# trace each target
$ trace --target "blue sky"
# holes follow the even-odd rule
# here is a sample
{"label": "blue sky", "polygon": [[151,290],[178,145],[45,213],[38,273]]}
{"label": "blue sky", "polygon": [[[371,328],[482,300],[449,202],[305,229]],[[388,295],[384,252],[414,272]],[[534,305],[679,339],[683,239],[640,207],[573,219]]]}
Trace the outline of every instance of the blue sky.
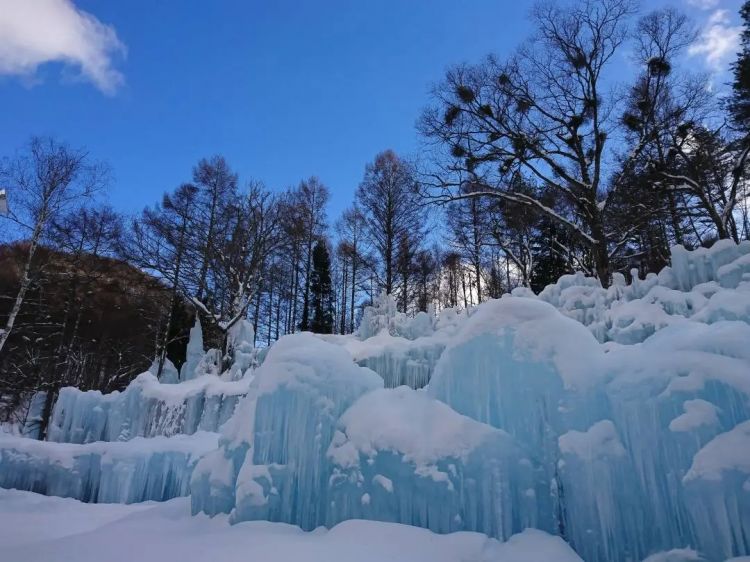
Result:
{"label": "blue sky", "polygon": [[[75,146],[83,146],[113,168],[110,202],[123,212],[136,212],[190,177],[191,167],[203,156],[222,153],[244,179],[257,178],[276,190],[315,174],[332,189],[330,215],[333,219],[351,200],[366,163],[386,147],[408,155],[419,147],[414,124],[427,101],[429,88],[450,64],[477,60],[489,52],[508,53],[531,31],[525,16],[532,4],[529,0],[379,0],[261,1],[133,0],[0,0],[0,155],[10,155],[33,134],[52,135]],[[641,3],[643,7],[670,4],[683,8],[706,32],[694,57],[697,65],[721,71],[732,58],[740,0],[661,0]]]}

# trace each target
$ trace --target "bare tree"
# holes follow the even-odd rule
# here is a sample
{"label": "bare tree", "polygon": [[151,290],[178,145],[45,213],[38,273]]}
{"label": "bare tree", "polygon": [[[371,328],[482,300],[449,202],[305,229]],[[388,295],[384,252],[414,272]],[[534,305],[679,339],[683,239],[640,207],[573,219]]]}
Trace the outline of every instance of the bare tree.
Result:
{"label": "bare tree", "polygon": [[[484,250],[488,243],[490,230],[488,218],[489,212],[489,206],[487,201],[479,198],[470,198],[457,201],[447,207],[446,221],[450,231],[450,241],[469,263],[472,269],[473,278],[472,282],[478,303],[483,301],[482,265]],[[481,186],[466,184],[462,190],[464,192],[469,192],[473,189],[481,189]]]}
{"label": "bare tree", "polygon": [[28,254],[22,275],[19,289],[0,335],[0,350],[1,352],[11,333],[31,282],[31,266],[40,243],[48,233],[50,222],[71,207],[92,196],[105,185],[107,175],[105,166],[92,162],[86,151],[72,148],[53,139],[33,137],[25,150],[14,158],[5,159],[0,166],[0,185],[6,186],[10,203],[7,217],[29,236]]}
{"label": "bare tree", "polygon": [[198,203],[195,210],[196,214],[192,221],[194,223],[191,228],[193,240],[197,250],[200,265],[197,275],[195,295],[197,299],[204,300],[206,296],[209,270],[214,254],[214,240],[223,234],[219,231],[225,223],[223,215],[231,198],[236,194],[238,177],[231,169],[223,156],[216,155],[208,159],[202,159],[193,170],[193,181],[197,189]]}
{"label": "bare tree", "polygon": [[669,159],[671,164],[670,169],[660,172],[667,182],[668,188],[678,193],[685,193],[692,197],[708,219],[718,238],[739,241],[738,232],[734,215],[739,199],[744,169],[750,155],[750,142],[740,147],[738,153],[734,150],[732,145],[723,137],[721,129],[713,130],[694,124],[687,124],[676,131],[674,142],[670,149]]}
{"label": "bare tree", "polygon": [[215,251],[212,266],[221,298],[212,309],[194,295],[191,301],[221,333],[228,353],[232,344],[228,337],[229,330],[239,321],[245,318],[261,287],[269,257],[280,247],[282,240],[279,227],[279,207],[277,199],[271,195],[260,182],[250,182],[246,193],[236,197],[227,209],[227,221],[226,235],[221,239],[215,241]]}
{"label": "bare tree", "polygon": [[[341,333],[354,332],[354,317],[357,304],[357,295],[362,281],[361,276],[362,272],[369,262],[368,254],[365,237],[366,220],[362,212],[356,204],[344,211],[336,225],[336,229],[340,240],[338,254],[346,273],[343,277],[349,286],[348,326],[346,316],[342,314]],[[346,302],[348,298],[344,297],[341,302]]]}
{"label": "bare tree", "polygon": [[[434,91],[436,105],[424,113],[420,127],[425,137],[450,150],[451,159],[431,174],[429,196],[440,202],[473,197],[500,198],[530,207],[567,228],[584,243],[593,255],[598,275],[605,285],[610,278],[609,251],[610,240],[603,219],[606,203],[606,167],[612,155],[607,150],[607,141],[618,125],[612,114],[616,99],[611,89],[604,86],[606,73],[627,37],[626,24],[633,10],[629,0],[586,0],[563,7],[547,3],[537,5],[532,13],[537,35],[506,63],[489,56],[484,65],[456,67],[448,72],[445,82]],[[507,180],[516,172],[534,178],[566,199],[573,212],[571,217],[561,215],[534,196],[513,191]],[[459,191],[465,180],[484,185],[485,189],[464,193]]]}
{"label": "bare tree", "polygon": [[[191,274],[189,264],[202,263],[199,256],[204,256],[205,244],[194,244],[194,233],[192,229],[199,204],[198,199],[198,190],[193,184],[183,184],[172,192],[164,194],[160,205],[144,209],[141,215],[131,222],[130,229],[119,249],[119,254],[141,269],[147,271],[161,279],[169,287],[170,301],[164,313],[165,317],[162,334],[157,345],[157,377],[161,375],[167,356],[167,349],[174,340],[181,336],[174,333],[174,317],[180,302],[184,302],[188,295],[195,291],[195,276]],[[200,288],[200,276],[197,283]]]}
{"label": "bare tree", "polygon": [[367,235],[378,257],[380,265],[379,277],[381,287],[389,294],[394,292],[398,267],[399,243],[406,236],[411,237],[413,248],[423,236],[425,212],[417,200],[417,184],[412,166],[400,158],[391,149],[377,155],[373,163],[367,165],[364,178],[356,193],[356,200],[366,220]]}

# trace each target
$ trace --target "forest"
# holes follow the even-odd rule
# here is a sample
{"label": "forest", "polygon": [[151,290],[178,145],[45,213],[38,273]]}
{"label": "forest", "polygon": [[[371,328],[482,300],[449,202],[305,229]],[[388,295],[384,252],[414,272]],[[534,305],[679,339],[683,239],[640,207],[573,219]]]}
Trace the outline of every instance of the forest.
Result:
{"label": "forest", "polygon": [[398,154],[386,148],[365,165],[349,207],[339,216],[328,215],[330,194],[324,179],[312,175],[293,186],[267,186],[260,178],[240,177],[223,155],[208,155],[136,216],[124,215],[106,203],[113,172],[93,147],[73,147],[63,139],[35,136],[0,164],[0,422],[23,414],[33,392],[47,390],[47,417],[57,392],[66,386],[107,391],[121,389],[149,367],[158,377],[169,364],[182,365],[189,331],[199,317],[208,346],[227,350],[227,333],[241,319],[252,321],[257,347],[269,346],[283,335],[299,331],[346,334],[355,331],[363,311],[384,292],[394,296],[399,311],[410,316],[451,307],[468,308],[523,286],[537,292],[567,273],[582,271],[608,286],[614,273],[642,277],[669,264],[670,246],[709,247],[718,240],[750,240],[750,1],[742,6],[743,31],[730,85],[715,84],[716,77],[690,68],[685,55],[698,37],[697,27],[675,8],[639,12],[629,0],[589,0],[567,5],[540,3],[531,13],[535,34],[512,52],[453,67],[435,79],[421,115],[414,115],[421,144],[417,154]]}

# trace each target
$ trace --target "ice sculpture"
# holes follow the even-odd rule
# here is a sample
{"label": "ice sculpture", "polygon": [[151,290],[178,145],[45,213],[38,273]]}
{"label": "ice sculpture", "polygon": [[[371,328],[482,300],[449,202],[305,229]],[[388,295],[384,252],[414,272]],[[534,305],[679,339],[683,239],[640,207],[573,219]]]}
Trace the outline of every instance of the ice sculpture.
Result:
{"label": "ice sculpture", "polygon": [[689,470],[683,479],[688,495],[688,506],[694,526],[700,534],[702,552],[713,559],[733,553],[747,553],[750,527],[750,420],[737,425],[732,429],[715,437],[696,453]]}
{"label": "ice sculpture", "polygon": [[329,338],[332,342],[344,345],[358,364],[372,369],[382,377],[386,387],[393,388],[404,385],[414,388],[423,388],[429,382],[438,359],[467,311],[457,312],[453,309],[447,309],[435,320],[434,311],[417,313],[413,318],[397,311],[395,301],[392,297],[384,293],[373,305],[365,309],[356,337],[339,337]]}
{"label": "ice sculpture", "polygon": [[47,391],[34,392],[30,399],[28,409],[20,433],[24,436],[33,439],[39,439],[43,412],[47,397]]}
{"label": "ice sculpture", "polygon": [[[542,456],[548,456],[556,450],[555,440],[563,427],[587,427],[597,416],[597,405],[590,394],[602,375],[603,350],[588,330],[578,322],[564,316],[549,304],[533,299],[510,296],[483,304],[463,325],[441,357],[428,388],[430,395],[445,402],[462,414],[504,430]],[[589,407],[573,409],[574,403],[584,401]]]}

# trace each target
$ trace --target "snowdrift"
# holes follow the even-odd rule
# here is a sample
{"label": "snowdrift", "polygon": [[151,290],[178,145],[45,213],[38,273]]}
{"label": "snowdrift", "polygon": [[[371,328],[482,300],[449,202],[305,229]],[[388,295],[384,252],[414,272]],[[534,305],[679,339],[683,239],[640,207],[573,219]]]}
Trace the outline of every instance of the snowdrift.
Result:
{"label": "snowdrift", "polygon": [[[35,455],[22,455],[25,439],[0,442],[0,485],[102,502],[97,495],[81,492],[68,474],[74,466],[42,460],[56,457],[55,447],[79,442],[92,450],[143,441],[167,452],[176,438],[199,439],[202,430],[219,431],[218,445],[187,466],[150,468],[159,477],[180,479],[180,493],[189,493],[193,514],[226,517],[233,524],[253,520],[284,522],[309,530],[357,518],[408,524],[436,532],[477,531],[506,542],[529,527],[560,536],[586,561],[719,559],[750,555],[750,244],[720,241],[708,250],[673,249],[672,266],[629,284],[618,274],[609,288],[579,274],[565,276],[536,296],[525,288],[472,309],[405,317],[387,296],[366,312],[357,335],[319,336],[305,333],[283,337],[264,354],[251,349],[251,328],[245,323],[236,331],[233,366],[223,374],[216,373],[216,352],[205,352],[191,333],[190,367],[168,370],[162,382],[145,373],[124,392],[105,396],[64,389],[54,410],[50,443],[36,443]],[[166,499],[167,494],[142,494],[142,499]],[[29,470],[39,475],[31,479],[19,476]]]}

